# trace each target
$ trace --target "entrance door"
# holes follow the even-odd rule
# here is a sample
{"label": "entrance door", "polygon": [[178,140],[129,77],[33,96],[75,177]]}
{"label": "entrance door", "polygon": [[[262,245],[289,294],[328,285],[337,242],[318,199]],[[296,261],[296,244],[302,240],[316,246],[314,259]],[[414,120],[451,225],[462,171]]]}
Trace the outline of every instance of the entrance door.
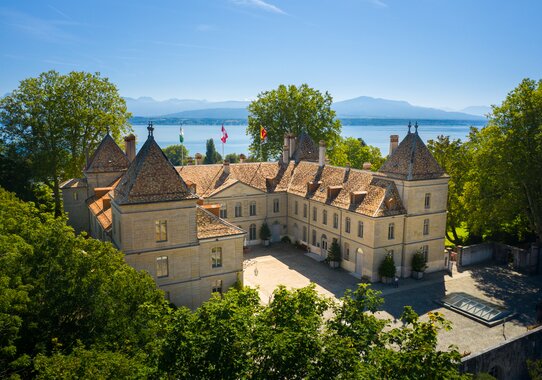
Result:
{"label": "entrance door", "polygon": [[361,248],[358,248],[356,251],[356,256],[355,261],[356,259],[356,264],[355,273],[361,276],[362,274],[362,268],[363,252]]}
{"label": "entrance door", "polygon": [[272,234],[271,239],[272,242],[279,242],[280,240],[281,225],[278,223],[274,223],[276,224],[273,224],[271,229]]}
{"label": "entrance door", "polygon": [[321,240],[321,254],[322,256],[327,257],[327,247],[328,249],[327,239],[326,235],[322,235]]}

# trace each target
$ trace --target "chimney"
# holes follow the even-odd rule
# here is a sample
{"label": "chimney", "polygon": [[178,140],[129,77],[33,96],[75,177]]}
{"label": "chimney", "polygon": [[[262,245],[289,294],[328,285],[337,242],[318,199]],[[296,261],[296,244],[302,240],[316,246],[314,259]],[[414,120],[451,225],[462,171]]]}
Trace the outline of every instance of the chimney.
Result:
{"label": "chimney", "polygon": [[246,161],[246,157],[242,152],[239,156],[239,161],[240,163],[244,163],[245,159]]}
{"label": "chimney", "polygon": [[228,175],[230,174],[230,165],[229,161],[225,160],[224,159],[223,166],[223,172]]}
{"label": "chimney", "polygon": [[347,162],[345,166],[345,169],[346,173],[349,173],[351,168],[351,166],[350,162]]}
{"label": "chimney", "polygon": [[371,170],[372,164],[369,162],[364,162],[363,165],[363,170]]}
{"label": "chimney", "polygon": [[202,163],[202,155],[200,153],[196,153],[194,157],[195,159],[195,165],[201,165]]}
{"label": "chimney", "polygon": [[325,165],[326,157],[326,146],[324,141],[322,140],[320,140],[319,145],[319,166],[322,167]]}
{"label": "chimney", "polygon": [[286,145],[283,146],[283,151],[282,160],[285,164],[289,163],[289,147]]}
{"label": "chimney", "polygon": [[293,158],[295,150],[296,140],[295,142],[295,137],[291,132],[289,135],[289,154],[290,158]]}
{"label": "chimney", "polygon": [[129,161],[130,162],[131,162],[135,159],[136,153],[135,135],[131,134],[124,138],[125,144],[125,153]]}
{"label": "chimney", "polygon": [[350,203],[356,205],[362,203],[364,199],[367,194],[367,191],[352,191],[350,194]]}
{"label": "chimney", "polygon": [[397,135],[390,135],[390,141],[389,156],[391,156],[397,147],[398,146],[399,136]]}

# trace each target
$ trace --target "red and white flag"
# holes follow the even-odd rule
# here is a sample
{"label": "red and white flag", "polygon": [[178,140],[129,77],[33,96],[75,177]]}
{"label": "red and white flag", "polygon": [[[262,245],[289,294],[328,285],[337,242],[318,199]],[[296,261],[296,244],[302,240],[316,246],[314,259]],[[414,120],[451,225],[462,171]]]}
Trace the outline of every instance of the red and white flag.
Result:
{"label": "red and white flag", "polygon": [[221,129],[222,135],[221,139],[222,143],[226,143],[226,141],[228,137],[228,135],[225,129],[223,124],[222,123],[222,127]]}

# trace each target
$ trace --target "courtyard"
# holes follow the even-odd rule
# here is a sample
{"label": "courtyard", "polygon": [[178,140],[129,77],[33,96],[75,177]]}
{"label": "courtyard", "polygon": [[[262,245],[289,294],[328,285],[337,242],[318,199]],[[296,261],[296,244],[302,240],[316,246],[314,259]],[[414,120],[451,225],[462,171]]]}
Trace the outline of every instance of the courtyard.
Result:
{"label": "courtyard", "polygon": [[[429,312],[441,312],[452,324],[452,331],[441,331],[439,335],[439,349],[445,349],[450,345],[456,345],[462,354],[476,353],[525,333],[528,327],[535,325],[535,305],[542,300],[542,275],[527,276],[504,267],[488,265],[467,268],[459,272],[455,268],[451,275],[441,272],[426,274],[423,280],[401,279],[398,288],[380,283],[372,284],[373,289],[381,291],[385,302],[378,314],[379,317],[391,320],[393,324],[398,324],[404,306],[411,305],[422,317]],[[332,269],[323,262],[319,262],[309,257],[302,251],[289,244],[280,243],[268,247],[254,246],[245,254],[244,273],[244,282],[247,286],[258,287],[262,303],[268,303],[275,288],[281,284],[289,288],[299,288],[314,283],[318,292],[325,296],[337,299],[343,296],[346,289],[356,289],[359,280],[342,269]],[[504,323],[493,327],[488,327],[474,320],[443,307],[437,302],[447,295],[456,292],[464,292],[513,311],[516,314]]]}

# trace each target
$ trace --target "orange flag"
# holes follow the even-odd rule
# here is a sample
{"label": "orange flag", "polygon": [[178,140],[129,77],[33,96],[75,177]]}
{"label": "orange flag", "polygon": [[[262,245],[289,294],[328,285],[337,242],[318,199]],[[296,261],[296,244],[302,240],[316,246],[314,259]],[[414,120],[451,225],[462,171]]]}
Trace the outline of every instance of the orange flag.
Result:
{"label": "orange flag", "polygon": [[260,129],[260,138],[262,141],[266,139],[267,137],[267,133],[266,129],[261,126]]}

